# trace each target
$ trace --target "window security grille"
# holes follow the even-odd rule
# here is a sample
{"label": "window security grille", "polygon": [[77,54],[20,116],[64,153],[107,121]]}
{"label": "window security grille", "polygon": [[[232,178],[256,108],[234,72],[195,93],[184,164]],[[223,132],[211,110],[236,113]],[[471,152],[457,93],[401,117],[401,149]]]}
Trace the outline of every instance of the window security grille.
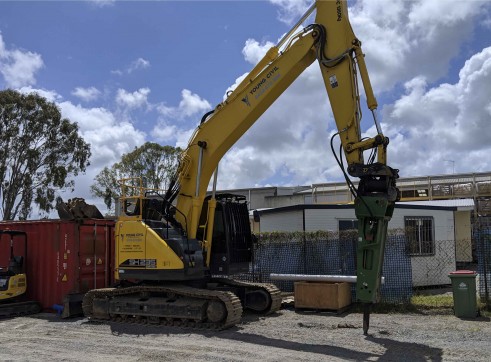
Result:
{"label": "window security grille", "polygon": [[433,255],[435,250],[434,243],[434,223],[432,217],[405,217],[405,231],[408,243],[408,252],[413,255]]}

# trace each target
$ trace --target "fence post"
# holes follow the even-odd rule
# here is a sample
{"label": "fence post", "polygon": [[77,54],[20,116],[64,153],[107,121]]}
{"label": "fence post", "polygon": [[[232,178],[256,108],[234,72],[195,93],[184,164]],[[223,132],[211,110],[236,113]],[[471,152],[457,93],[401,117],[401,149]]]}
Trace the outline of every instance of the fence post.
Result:
{"label": "fence post", "polygon": [[484,297],[485,303],[487,308],[489,308],[489,296],[488,291],[487,270],[487,266],[488,260],[487,255],[486,244],[484,241],[485,238],[483,234],[483,229],[481,226],[480,230],[479,235],[481,247],[483,262],[484,285],[485,293],[485,299]]}

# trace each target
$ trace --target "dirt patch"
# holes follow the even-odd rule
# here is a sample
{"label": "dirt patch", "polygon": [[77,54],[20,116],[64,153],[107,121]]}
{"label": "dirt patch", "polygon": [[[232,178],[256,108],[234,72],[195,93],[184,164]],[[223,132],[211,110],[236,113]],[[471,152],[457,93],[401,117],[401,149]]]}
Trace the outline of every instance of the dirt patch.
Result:
{"label": "dirt patch", "polygon": [[210,331],[190,330],[166,327],[93,323],[84,318],[64,320],[53,314],[45,313],[27,317],[0,320],[0,360],[29,360],[106,361],[118,360],[131,361],[163,360],[168,361],[188,360],[195,361],[333,361],[342,360],[397,361],[488,361],[491,354],[491,324],[489,318],[483,317],[471,320],[463,320],[450,315],[384,314],[372,314],[369,336],[362,336],[362,314],[349,312],[341,315],[315,312],[297,312],[289,307],[267,317],[247,313],[239,325],[224,331]]}

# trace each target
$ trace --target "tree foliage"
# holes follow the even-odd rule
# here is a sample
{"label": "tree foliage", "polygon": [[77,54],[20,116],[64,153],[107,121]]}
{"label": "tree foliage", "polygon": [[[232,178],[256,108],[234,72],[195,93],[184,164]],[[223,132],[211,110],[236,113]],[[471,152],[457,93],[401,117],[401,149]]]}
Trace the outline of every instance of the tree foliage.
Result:
{"label": "tree foliage", "polygon": [[73,188],[74,182],[70,177],[84,171],[89,164],[90,147],[78,133],[78,125],[61,116],[60,111],[56,105],[35,93],[26,95],[13,90],[0,91],[0,180],[1,210],[3,220],[26,219],[32,210],[32,203],[36,203],[41,211],[50,212],[54,207],[55,193],[57,189]]}
{"label": "tree foliage", "polygon": [[182,149],[169,146],[162,146],[155,143],[148,142],[121,157],[121,161],[114,164],[110,167],[105,167],[95,178],[94,183],[91,187],[91,192],[94,196],[102,198],[108,208],[111,209],[112,203],[112,199],[120,196],[120,189],[119,180],[129,178],[142,178],[145,182],[145,186],[152,189],[165,190],[171,177],[175,173]]}

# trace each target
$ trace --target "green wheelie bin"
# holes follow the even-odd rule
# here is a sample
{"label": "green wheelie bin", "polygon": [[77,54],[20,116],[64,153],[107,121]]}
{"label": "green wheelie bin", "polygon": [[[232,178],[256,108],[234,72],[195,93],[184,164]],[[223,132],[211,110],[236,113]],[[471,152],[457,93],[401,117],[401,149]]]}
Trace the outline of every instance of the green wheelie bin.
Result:
{"label": "green wheelie bin", "polygon": [[473,318],[477,317],[478,313],[476,291],[476,277],[477,275],[475,271],[463,270],[452,272],[449,275],[452,285],[454,304],[454,313],[456,317],[463,318]]}

